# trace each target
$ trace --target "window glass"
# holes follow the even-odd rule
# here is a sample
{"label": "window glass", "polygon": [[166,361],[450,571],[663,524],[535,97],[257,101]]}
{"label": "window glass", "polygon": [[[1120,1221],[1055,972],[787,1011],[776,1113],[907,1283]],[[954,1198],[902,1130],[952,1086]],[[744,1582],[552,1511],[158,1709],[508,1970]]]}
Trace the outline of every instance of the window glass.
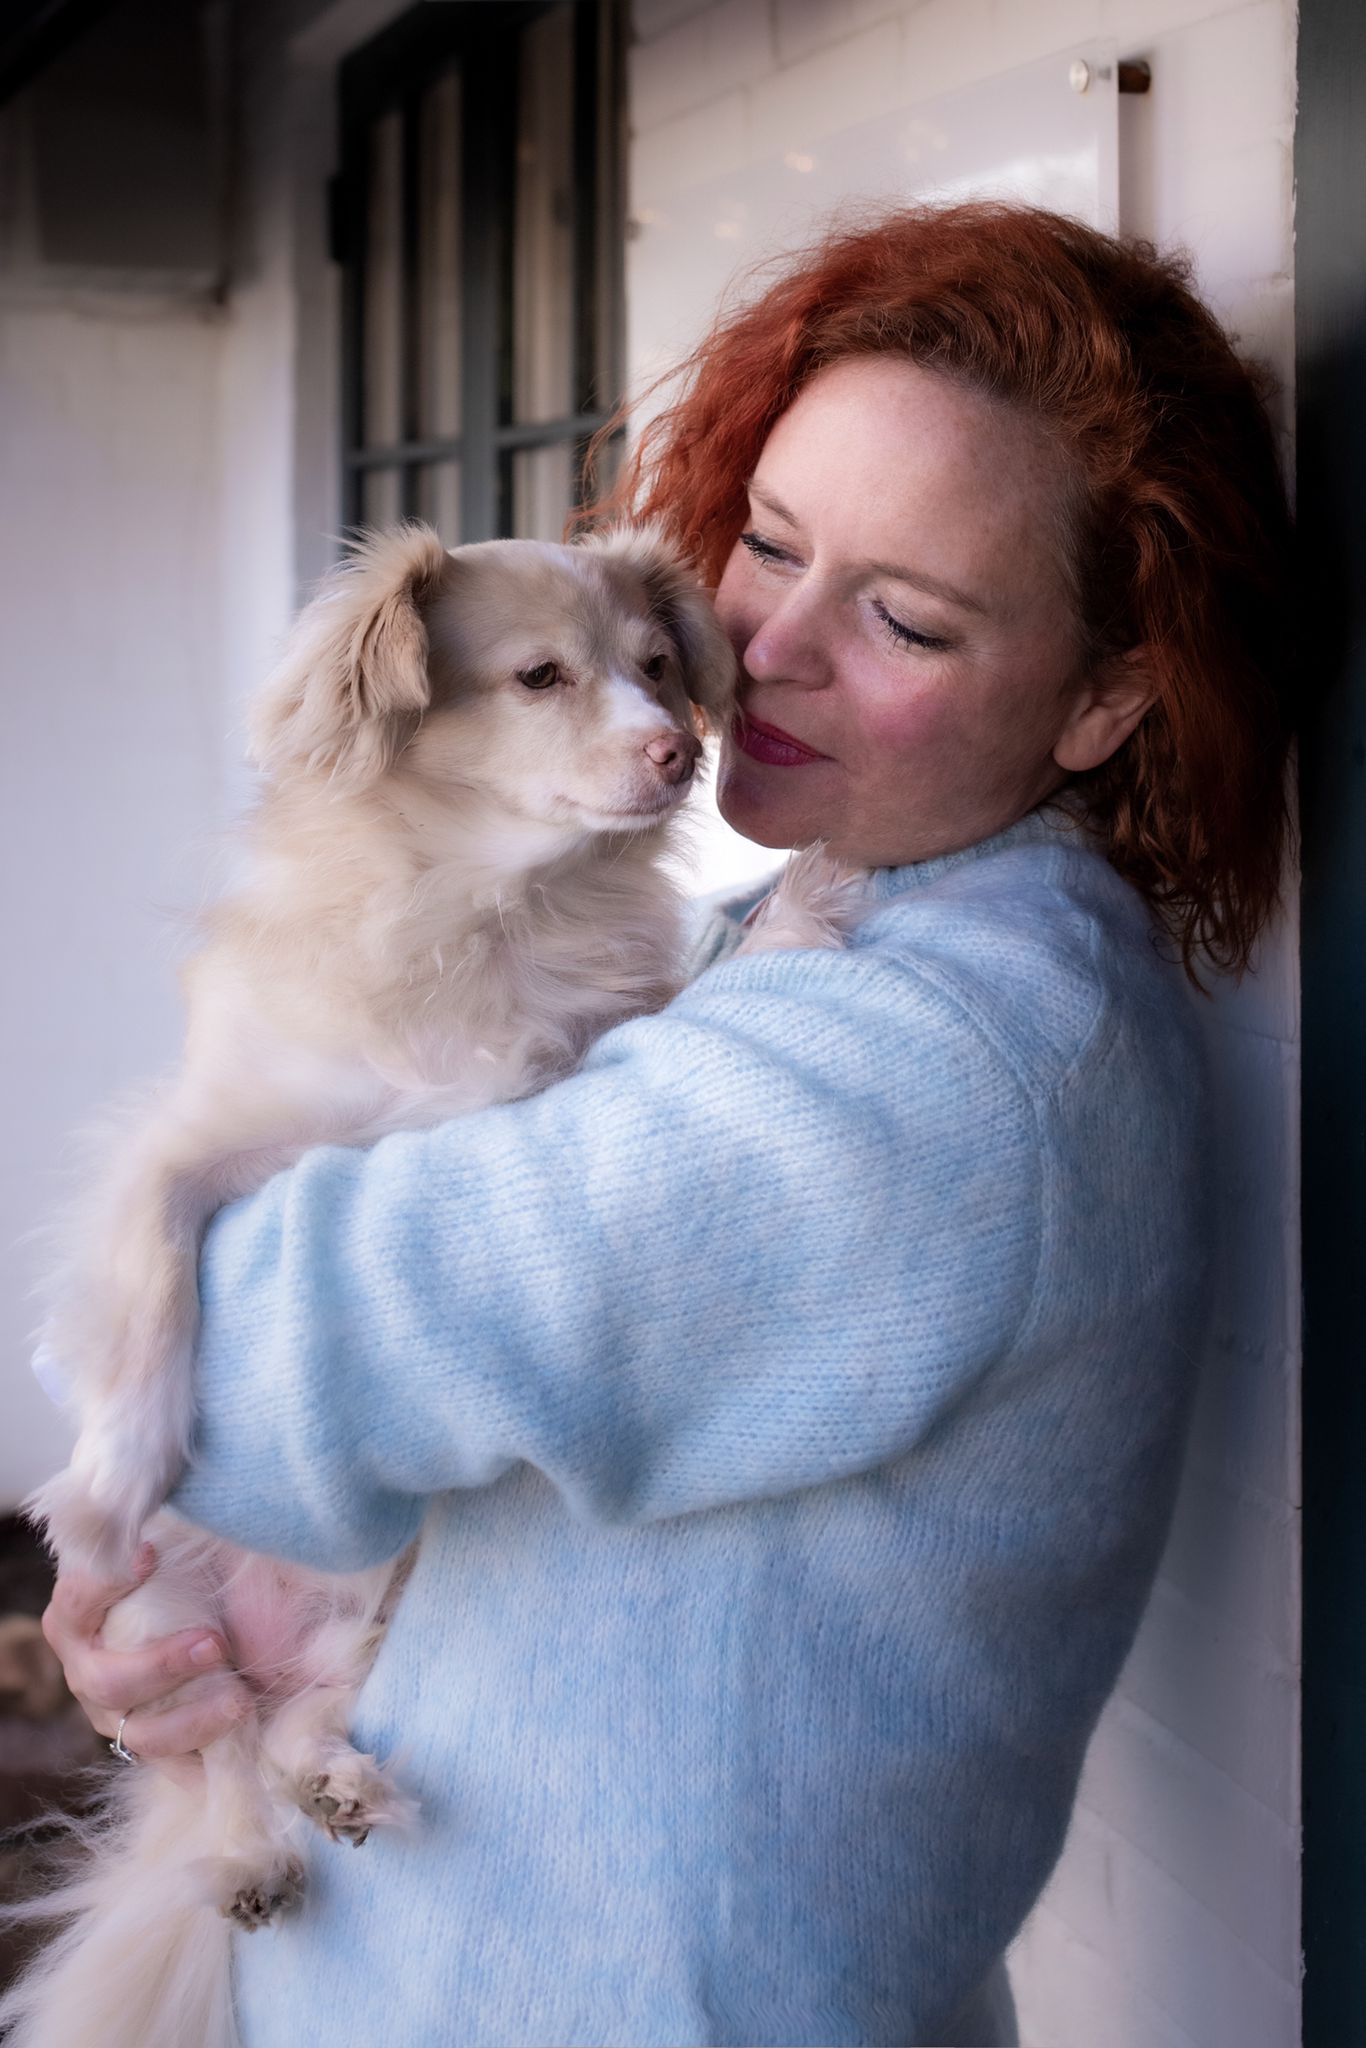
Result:
{"label": "window glass", "polygon": [[459,433],[461,364],[459,286],[461,252],[460,211],[460,75],[451,71],[424,94],[419,109],[418,261],[417,290],[418,350],[417,430],[420,437],[448,437]]}
{"label": "window glass", "polygon": [[400,391],[402,338],[401,243],[402,173],[402,118],[397,109],[375,122],[369,137],[369,169],[365,259],[363,271],[362,432],[366,447],[386,446],[397,442],[401,436]]}
{"label": "window glass", "polygon": [[450,545],[508,534],[558,539],[578,493],[580,453],[617,401],[623,235],[617,74],[626,14],[623,0],[499,0],[499,5],[432,5],[423,0],[350,55],[341,71],[341,167],[334,194],[335,244],[342,267],[345,525],[384,523],[410,514],[430,519]]}
{"label": "window glass", "polygon": [[520,538],[561,541],[566,520],[575,502],[574,444],[560,442],[544,448],[516,452],[512,459],[513,532]]}
{"label": "window glass", "polygon": [[450,461],[424,465],[418,474],[416,516],[429,522],[437,530],[447,547],[460,544],[460,468],[458,462]]}
{"label": "window glass", "polygon": [[573,115],[574,50],[572,6],[560,6],[526,27],[520,41],[516,149],[513,320],[513,416],[519,423],[562,418],[575,409],[575,273]]}
{"label": "window glass", "polygon": [[362,523],[367,526],[388,525],[403,517],[401,474],[397,468],[367,469],[362,476],[360,515]]}

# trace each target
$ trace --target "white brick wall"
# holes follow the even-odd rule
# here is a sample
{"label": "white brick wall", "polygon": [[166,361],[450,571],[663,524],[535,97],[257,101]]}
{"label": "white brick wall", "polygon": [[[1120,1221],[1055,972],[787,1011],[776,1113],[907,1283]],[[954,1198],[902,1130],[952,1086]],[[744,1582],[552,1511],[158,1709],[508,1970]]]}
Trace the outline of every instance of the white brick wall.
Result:
{"label": "white brick wall", "polygon": [[[1188,1465],[1170,1544],[1147,1620],[1089,1756],[1072,1833],[1058,1871],[1012,1956],[1024,2041],[1032,2048],[1282,2048],[1298,2041],[1298,981],[1294,888],[1287,913],[1266,941],[1257,976],[1202,1007],[1220,1101],[1222,1242],[1212,1336],[1204,1362]],[[1193,251],[1202,288],[1226,322],[1283,377],[1282,426],[1290,419],[1294,0],[879,0],[635,0],[631,70],[631,203],[640,209],[832,132],[1102,37],[1153,66],[1152,94],[1121,102],[1120,225]],[[702,326],[708,309],[681,301],[671,313],[682,339]]]}

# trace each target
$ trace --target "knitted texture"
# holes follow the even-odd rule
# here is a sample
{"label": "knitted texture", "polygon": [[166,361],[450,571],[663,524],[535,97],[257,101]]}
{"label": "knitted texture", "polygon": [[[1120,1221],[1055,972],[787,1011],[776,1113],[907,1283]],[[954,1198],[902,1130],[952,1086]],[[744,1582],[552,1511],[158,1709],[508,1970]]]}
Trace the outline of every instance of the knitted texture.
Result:
{"label": "knitted texture", "polygon": [[412,1838],[376,1837],[358,1854],[318,1844],[302,1914],[241,1946],[238,1987],[247,2048],[392,2039],[409,2048],[684,2048],[684,2044],[992,2043],[1011,2038],[998,1963],[1058,1854],[1087,1738],[1133,1635],[1168,1517],[1201,1323],[1210,1218],[1208,1116],[1193,1005],[1157,952],[1144,906],[1074,828],[1038,813],[974,849],[877,876],[875,904],[845,950],[719,958],[663,1013],[609,1033],[578,1075],[538,1097],[360,1151],[322,1149],[216,1220],[204,1254],[198,1461],[172,1505],[239,1543],[332,1570],[378,1562],[424,1531],[419,1559],[355,1718],[358,1745],[394,1756],[423,1813]]}

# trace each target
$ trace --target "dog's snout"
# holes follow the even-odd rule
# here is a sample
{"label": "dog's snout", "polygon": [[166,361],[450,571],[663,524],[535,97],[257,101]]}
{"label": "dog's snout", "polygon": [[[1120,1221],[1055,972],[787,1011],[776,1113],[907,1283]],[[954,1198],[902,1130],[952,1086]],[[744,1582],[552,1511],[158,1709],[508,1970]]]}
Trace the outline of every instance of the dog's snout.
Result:
{"label": "dog's snout", "polygon": [[671,729],[657,734],[645,743],[644,752],[668,784],[677,784],[687,781],[693,774],[700,751],[700,743],[694,736],[677,729]]}

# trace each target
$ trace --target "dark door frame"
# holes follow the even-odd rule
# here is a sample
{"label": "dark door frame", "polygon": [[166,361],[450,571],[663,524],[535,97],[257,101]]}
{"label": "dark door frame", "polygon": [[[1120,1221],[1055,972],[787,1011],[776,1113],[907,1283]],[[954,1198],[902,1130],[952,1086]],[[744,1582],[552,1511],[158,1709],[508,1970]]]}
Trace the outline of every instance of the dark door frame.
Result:
{"label": "dark door frame", "polygon": [[1304,1375],[1303,1388],[1304,1681],[1303,1714],[1305,2048],[1342,2048],[1366,2041],[1366,1646],[1366,10],[1359,0],[1299,0],[1296,247],[1297,471],[1302,568],[1299,603],[1306,712],[1301,743]]}

